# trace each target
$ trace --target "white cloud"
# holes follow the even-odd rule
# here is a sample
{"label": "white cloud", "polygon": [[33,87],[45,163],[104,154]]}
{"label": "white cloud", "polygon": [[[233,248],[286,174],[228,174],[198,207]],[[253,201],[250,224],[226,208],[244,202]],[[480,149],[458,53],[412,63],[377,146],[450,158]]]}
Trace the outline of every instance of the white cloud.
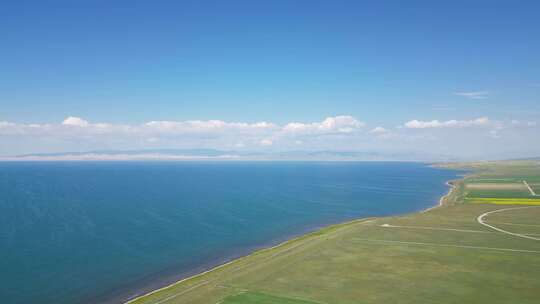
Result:
{"label": "white cloud", "polygon": [[500,129],[493,129],[489,131],[489,133],[491,137],[497,139],[495,138],[500,138],[500,137],[499,133]]}
{"label": "white cloud", "polygon": [[389,132],[390,131],[386,129],[383,127],[379,126],[377,127],[376,127],[370,130],[369,133],[374,134],[379,134],[377,135],[384,134],[385,134]]}
{"label": "white cloud", "polygon": [[469,92],[454,92],[454,96],[455,95],[471,99],[481,100],[482,99],[487,99],[489,95],[489,92],[487,91],[471,91]]}
{"label": "white cloud", "polygon": [[260,141],[260,145],[265,146],[269,146],[273,145],[273,141],[270,139],[264,139]]}
{"label": "white cloud", "polygon": [[6,128],[15,126],[15,124],[10,122],[4,121],[0,121],[0,128]]}
{"label": "white cloud", "polygon": [[69,116],[71,117],[67,117],[62,123],[62,125],[74,126],[85,127],[89,125],[88,121],[85,120],[78,117]]}
{"label": "white cloud", "polygon": [[512,126],[521,127],[533,127],[537,125],[537,122],[533,121],[527,121],[511,120],[511,122],[510,122]]}
{"label": "white cloud", "polygon": [[[240,147],[253,148],[273,145],[277,142],[294,145],[296,140],[310,141],[308,138],[328,134],[349,134],[362,128],[365,124],[351,116],[343,115],[344,116],[329,117],[319,122],[303,123],[290,123],[279,125],[270,122],[262,121],[250,123],[246,122],[229,122],[221,120],[189,120],[181,121],[155,120],[140,124],[133,124],[95,123],[76,116],[66,117],[62,122],[55,124],[26,124],[0,121],[0,136],[19,135],[25,137],[29,143],[38,138],[45,141],[69,144],[78,147],[83,143],[112,147],[119,143],[152,146],[212,147],[221,148]],[[36,151],[41,150],[37,146]]]}
{"label": "white cloud", "polygon": [[259,122],[251,124],[242,122],[227,122],[219,120],[210,120],[206,121],[196,120],[190,120],[186,121],[151,121],[144,124],[143,127],[150,131],[154,131],[170,133],[188,133],[220,132],[229,130],[238,131],[254,131],[267,130],[276,128],[276,125],[266,122]]}
{"label": "white cloud", "polygon": [[285,125],[282,130],[286,133],[320,134],[343,133],[350,133],[358,130],[364,127],[366,124],[358,120],[351,116],[341,115],[342,116],[329,117],[321,122],[307,123],[292,122]]}
{"label": "white cloud", "polygon": [[439,149],[440,153],[452,152],[465,154],[468,150],[451,150],[458,146],[474,147],[478,153],[486,152],[486,145],[497,144],[492,151],[508,147],[540,150],[540,146],[531,140],[540,132],[535,122],[524,120],[491,120],[485,117],[468,120],[411,120],[397,127],[385,128],[377,125],[365,130],[366,124],[351,116],[343,115],[327,118],[314,122],[294,122],[279,124],[268,122],[231,122],[220,120],[155,120],[139,124],[119,124],[108,122],[96,123],[74,115],[56,123],[18,123],[7,121],[0,121],[0,155],[26,154],[30,153],[105,150],[117,150],[206,148],[223,150],[262,151],[271,147],[277,151],[298,150],[350,150],[377,151],[385,148],[388,152],[402,149],[428,151]]}
{"label": "white cloud", "polygon": [[406,122],[404,126],[407,128],[414,129],[439,128],[459,128],[475,126],[484,126],[489,124],[490,120],[486,117],[481,117],[476,119],[470,120],[455,120],[441,121],[437,120],[425,121],[413,120]]}
{"label": "white cloud", "polygon": [[397,134],[396,132],[392,132],[392,131],[381,126],[377,126],[369,131],[368,133],[376,137],[377,138],[383,139],[387,139],[395,137]]}

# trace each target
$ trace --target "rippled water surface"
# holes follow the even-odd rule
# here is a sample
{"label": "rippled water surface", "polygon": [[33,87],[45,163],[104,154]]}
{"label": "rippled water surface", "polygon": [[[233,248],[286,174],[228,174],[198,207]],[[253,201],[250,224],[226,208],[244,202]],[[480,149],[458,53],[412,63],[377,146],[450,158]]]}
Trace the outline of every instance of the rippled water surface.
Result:
{"label": "rippled water surface", "polygon": [[456,177],[456,172],[431,168],[424,164],[367,162],[347,163],[303,162],[224,162],[220,163],[166,162],[64,162],[0,163],[0,294],[4,303],[76,303],[118,301],[169,281],[207,268],[262,246],[266,246],[324,225],[359,217],[398,214],[420,210],[436,204],[440,196],[448,190],[445,181]]}

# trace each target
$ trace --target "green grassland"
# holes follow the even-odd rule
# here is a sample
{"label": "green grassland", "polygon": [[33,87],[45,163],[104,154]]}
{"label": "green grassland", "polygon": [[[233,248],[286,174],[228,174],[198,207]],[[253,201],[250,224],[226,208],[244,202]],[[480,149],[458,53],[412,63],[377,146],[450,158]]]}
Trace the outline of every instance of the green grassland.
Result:
{"label": "green grassland", "polygon": [[224,299],[224,304],[273,304],[277,303],[284,304],[317,304],[316,302],[308,301],[300,299],[294,299],[275,296],[262,293],[258,292],[252,292],[246,291],[241,293],[229,296]]}
{"label": "green grassland", "polygon": [[[462,180],[453,182],[454,190],[445,197],[443,206],[424,212],[400,216],[357,220],[329,227],[289,241],[275,247],[259,251],[208,272],[198,275],[137,299],[133,303],[164,303],[281,304],[424,303],[540,303],[540,241],[500,232],[480,224],[476,217],[487,212],[509,208],[513,209],[486,215],[486,222],[512,233],[530,236],[540,235],[540,207],[519,204],[505,205],[494,204],[489,196],[487,203],[470,203],[466,184],[477,179],[516,179],[539,180],[540,170],[537,162],[517,162],[444,165],[448,167],[476,170]],[[506,197],[519,202],[524,198]]]}

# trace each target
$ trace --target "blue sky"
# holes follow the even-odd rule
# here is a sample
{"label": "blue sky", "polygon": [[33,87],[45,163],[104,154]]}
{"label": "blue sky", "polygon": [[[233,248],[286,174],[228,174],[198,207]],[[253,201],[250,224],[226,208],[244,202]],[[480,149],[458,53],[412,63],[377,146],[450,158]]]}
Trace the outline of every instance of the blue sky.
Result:
{"label": "blue sky", "polygon": [[[0,154],[75,150],[97,148],[144,148],[141,144],[119,144],[111,138],[93,134],[91,140],[77,132],[63,130],[47,131],[48,140],[35,142],[28,125],[59,125],[71,115],[87,122],[137,127],[152,121],[182,122],[215,120],[246,123],[269,122],[281,128],[292,122],[321,123],[328,117],[349,116],[362,123],[365,134],[379,126],[397,135],[409,121],[472,121],[485,117],[496,124],[470,141],[492,140],[494,129],[501,143],[508,143],[500,130],[528,126],[508,134],[514,140],[517,134],[524,138],[518,150],[501,155],[531,154],[540,151],[538,143],[526,148],[525,142],[540,117],[540,22],[538,1],[492,1],[391,1],[31,1],[4,2],[0,11],[0,123]],[[174,136],[166,135],[168,141],[159,143],[161,136],[153,138],[153,147],[172,147],[187,146],[225,148],[238,145],[256,149],[249,145],[272,137],[272,149],[293,149],[289,144],[280,146],[276,136],[267,134],[248,140],[237,134],[212,143],[207,141],[208,135],[195,136],[177,131]],[[365,145],[355,136],[356,145],[336,147],[374,150],[395,144],[375,142]],[[428,148],[430,144],[424,142],[410,147]],[[473,152],[481,156],[483,146],[477,146]],[[307,145],[306,149],[326,148],[321,145]],[[460,125],[460,132],[469,133],[466,128]],[[442,125],[429,129],[445,129]],[[136,137],[138,142],[149,138]],[[456,143],[461,134],[455,133]]]}

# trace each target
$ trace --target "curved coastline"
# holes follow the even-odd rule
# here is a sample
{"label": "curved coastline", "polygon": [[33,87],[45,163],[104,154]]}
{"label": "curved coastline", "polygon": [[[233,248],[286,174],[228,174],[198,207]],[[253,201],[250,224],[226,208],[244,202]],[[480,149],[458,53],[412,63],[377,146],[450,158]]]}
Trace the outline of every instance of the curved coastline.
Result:
{"label": "curved coastline", "polygon": [[[317,234],[326,229],[333,229],[359,223],[365,223],[383,217],[363,217],[339,223],[323,226],[313,231],[293,237],[270,247],[265,247],[255,250],[248,254],[231,260],[196,274],[178,280],[159,288],[152,290],[141,295],[137,295],[130,299],[125,300],[120,303],[124,304],[131,304],[144,298],[165,290],[174,286],[188,281],[193,280],[210,273],[221,269],[232,264],[240,262],[253,256],[285,246]],[[449,180],[444,183],[450,188],[439,200],[437,204],[431,207],[415,212],[413,213],[424,213],[443,206],[447,204],[446,199],[452,195],[457,188],[455,183],[463,180],[463,178],[456,180]]]}
{"label": "curved coastline", "polygon": [[439,203],[437,205],[430,207],[427,208],[421,211],[420,212],[420,213],[424,213],[439,207],[443,206],[445,201],[453,192],[456,189],[455,180],[450,180],[445,183],[445,185],[449,186],[449,188],[448,192],[439,199]]}

